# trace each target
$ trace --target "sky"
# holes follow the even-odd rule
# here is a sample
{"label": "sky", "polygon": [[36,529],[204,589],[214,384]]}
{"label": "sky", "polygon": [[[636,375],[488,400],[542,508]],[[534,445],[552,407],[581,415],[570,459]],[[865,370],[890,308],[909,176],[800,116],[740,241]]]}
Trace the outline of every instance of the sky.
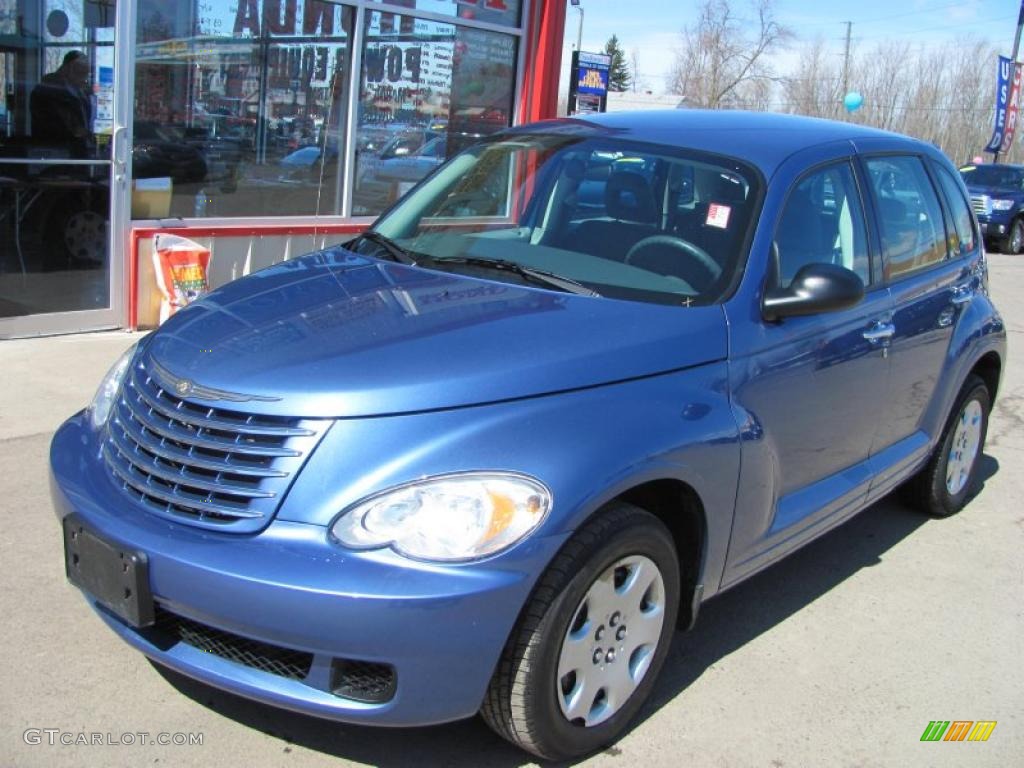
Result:
{"label": "sky", "polygon": [[[789,50],[774,56],[773,65],[778,74],[784,74],[795,64],[797,47],[820,36],[839,56],[842,52],[847,21],[853,22],[852,41],[854,46],[870,47],[885,39],[905,40],[920,46],[943,45],[960,37],[970,36],[992,41],[1008,56],[1012,47],[1021,0],[775,0],[776,19],[794,33],[795,38]],[[613,33],[617,35],[629,61],[633,51],[637,52],[641,86],[657,94],[664,93],[667,76],[680,44],[680,32],[695,21],[702,0],[580,0],[583,8],[582,51],[600,51]],[[563,58],[563,83],[567,82],[569,62],[577,40],[580,15],[571,5],[567,11]],[[737,16],[754,19],[751,0],[729,0]]]}

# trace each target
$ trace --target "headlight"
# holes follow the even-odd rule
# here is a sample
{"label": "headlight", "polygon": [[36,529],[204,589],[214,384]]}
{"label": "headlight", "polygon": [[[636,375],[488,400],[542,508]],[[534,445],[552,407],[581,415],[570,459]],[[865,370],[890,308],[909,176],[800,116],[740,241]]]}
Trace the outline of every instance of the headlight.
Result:
{"label": "headlight", "polygon": [[105,425],[108,419],[113,405],[137,348],[138,342],[129,347],[108,371],[102,381],[88,409],[91,423],[95,429],[100,429]]}
{"label": "headlight", "polygon": [[1010,199],[992,199],[992,206],[993,210],[1006,211],[1014,207],[1014,200]]}
{"label": "headlight", "polygon": [[391,490],[362,501],[339,516],[330,529],[332,534],[343,546],[359,549],[371,549],[389,546],[397,552],[412,558],[434,561],[464,561],[485,557],[509,546],[525,537],[541,523],[551,506],[551,493],[539,481],[520,475],[494,472],[451,475],[427,479]]}

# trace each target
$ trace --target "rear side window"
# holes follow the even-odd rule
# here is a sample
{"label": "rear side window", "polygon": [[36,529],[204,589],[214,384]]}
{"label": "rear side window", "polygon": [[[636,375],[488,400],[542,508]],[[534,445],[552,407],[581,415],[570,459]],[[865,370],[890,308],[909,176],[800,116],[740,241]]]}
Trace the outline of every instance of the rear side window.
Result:
{"label": "rear side window", "polygon": [[949,247],[952,257],[963,256],[975,249],[975,233],[973,217],[967,202],[964,197],[959,184],[951,173],[936,163],[932,163],[936,177],[946,197],[953,221],[954,229],[949,238]]}
{"label": "rear side window", "polygon": [[828,263],[843,266],[855,272],[867,286],[870,282],[869,261],[864,213],[855,177],[849,163],[843,162],[814,171],[799,181],[790,192],[776,231],[773,252],[776,262],[777,286],[783,288],[788,287],[801,267],[813,263]]}
{"label": "rear side window", "polygon": [[920,159],[916,157],[869,158],[866,162],[878,210],[883,249],[886,257],[885,274],[888,279],[897,279],[940,262],[947,257],[945,228],[941,209],[935,191]]}

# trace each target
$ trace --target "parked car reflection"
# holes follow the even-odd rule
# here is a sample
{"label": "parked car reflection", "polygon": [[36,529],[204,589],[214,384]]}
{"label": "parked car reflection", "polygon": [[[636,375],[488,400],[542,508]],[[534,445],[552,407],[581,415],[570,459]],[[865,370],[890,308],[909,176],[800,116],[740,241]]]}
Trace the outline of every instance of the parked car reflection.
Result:
{"label": "parked car reflection", "polygon": [[135,178],[153,178],[170,177],[174,182],[183,183],[196,182],[205,180],[207,175],[207,163],[200,149],[186,141],[185,130],[178,126],[161,125],[148,121],[138,121],[134,128],[134,143],[132,151],[133,170]]}
{"label": "parked car reflection", "polygon": [[438,137],[431,140],[412,153],[404,152],[384,159],[378,169],[377,176],[380,180],[402,182],[417,182],[445,161],[447,154],[448,137]]}

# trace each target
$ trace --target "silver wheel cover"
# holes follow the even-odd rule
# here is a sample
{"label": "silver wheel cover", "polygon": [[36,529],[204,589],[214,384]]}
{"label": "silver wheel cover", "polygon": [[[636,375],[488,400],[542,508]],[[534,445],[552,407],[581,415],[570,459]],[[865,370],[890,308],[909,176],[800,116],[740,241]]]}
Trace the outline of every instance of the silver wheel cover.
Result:
{"label": "silver wheel cover", "polygon": [[562,713],[569,721],[588,727],[598,725],[614,715],[632,695],[646,674],[655,655],[665,619],[665,587],[661,571],[651,559],[640,555],[632,555],[620,559],[600,574],[590,587],[576,609],[560,650],[556,682],[556,693]]}
{"label": "silver wheel cover", "polygon": [[961,492],[968,481],[980,448],[983,413],[981,404],[976,400],[970,400],[961,412],[956,427],[946,466],[946,487],[948,492],[954,496]]}

